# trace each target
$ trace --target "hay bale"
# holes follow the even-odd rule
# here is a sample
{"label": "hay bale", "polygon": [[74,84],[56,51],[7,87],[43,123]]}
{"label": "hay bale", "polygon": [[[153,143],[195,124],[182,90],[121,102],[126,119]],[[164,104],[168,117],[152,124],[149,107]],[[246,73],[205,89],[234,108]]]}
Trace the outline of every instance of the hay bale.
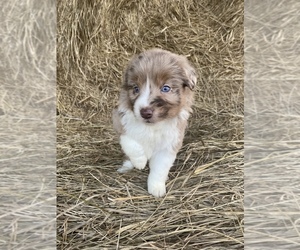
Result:
{"label": "hay bale", "polygon": [[[58,86],[57,90],[58,132],[58,246],[63,249],[85,248],[92,249],[138,249],[142,248],[159,249],[240,249],[243,245],[243,157],[242,153],[243,143],[243,1],[208,1],[203,0],[169,1],[132,1],[122,0],[84,1],[58,1]],[[130,57],[134,54],[153,47],[159,47],[180,54],[186,55],[195,67],[199,76],[199,83],[196,90],[196,100],[183,146],[171,171],[167,185],[168,195],[161,199],[156,199],[147,194],[146,183],[148,171],[135,171],[125,174],[118,174],[116,170],[122,161],[122,153],[111,124],[111,111],[117,100],[123,70]]]}

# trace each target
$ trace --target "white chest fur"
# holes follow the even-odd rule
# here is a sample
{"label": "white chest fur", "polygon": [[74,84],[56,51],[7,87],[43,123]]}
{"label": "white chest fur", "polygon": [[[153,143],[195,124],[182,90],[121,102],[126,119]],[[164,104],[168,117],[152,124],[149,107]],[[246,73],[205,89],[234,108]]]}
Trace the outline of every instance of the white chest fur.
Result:
{"label": "white chest fur", "polygon": [[149,160],[153,154],[162,150],[173,151],[178,142],[179,138],[178,123],[178,117],[153,124],[148,124],[135,118],[133,112],[127,111],[123,117],[122,116],[121,123],[123,124],[126,135],[134,140],[143,147],[145,154]]}

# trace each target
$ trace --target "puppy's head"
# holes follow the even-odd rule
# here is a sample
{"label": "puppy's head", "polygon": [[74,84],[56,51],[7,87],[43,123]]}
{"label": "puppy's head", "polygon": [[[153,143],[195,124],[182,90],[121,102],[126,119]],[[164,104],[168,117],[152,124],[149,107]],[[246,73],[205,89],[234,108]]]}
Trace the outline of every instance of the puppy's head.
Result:
{"label": "puppy's head", "polygon": [[189,112],[193,97],[192,91],[196,83],[196,76],[195,71],[189,63],[186,58],[161,49],[153,49],[144,52],[132,59],[127,66],[124,76],[123,88],[121,92],[121,97],[120,102],[135,113],[136,118],[146,123],[154,123],[180,115],[181,111]]}

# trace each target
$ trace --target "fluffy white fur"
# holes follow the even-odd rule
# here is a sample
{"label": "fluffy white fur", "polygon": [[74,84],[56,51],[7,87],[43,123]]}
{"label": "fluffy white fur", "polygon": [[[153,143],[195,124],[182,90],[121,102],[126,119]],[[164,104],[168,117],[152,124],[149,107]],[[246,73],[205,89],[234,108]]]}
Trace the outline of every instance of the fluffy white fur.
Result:
{"label": "fluffy white fur", "polygon": [[147,78],[144,89],[143,89],[141,94],[136,101],[134,105],[134,111],[135,117],[141,121],[143,121],[143,119],[140,115],[140,109],[148,106],[149,104],[150,89],[150,85],[148,77]]}
{"label": "fluffy white fur", "polygon": [[121,120],[121,122],[126,132],[125,134],[121,135],[120,140],[121,147],[130,160],[126,160],[118,171],[123,173],[133,168],[142,169],[146,166],[147,161],[149,160],[150,173],[148,179],[148,192],[157,197],[165,196],[166,190],[165,183],[168,177],[169,171],[176,157],[176,152],[174,148],[178,142],[179,133],[177,127],[178,119],[188,118],[188,112],[182,111],[182,116],[176,117],[172,119],[149,125],[144,122],[137,119],[133,112],[129,110],[127,110]]}

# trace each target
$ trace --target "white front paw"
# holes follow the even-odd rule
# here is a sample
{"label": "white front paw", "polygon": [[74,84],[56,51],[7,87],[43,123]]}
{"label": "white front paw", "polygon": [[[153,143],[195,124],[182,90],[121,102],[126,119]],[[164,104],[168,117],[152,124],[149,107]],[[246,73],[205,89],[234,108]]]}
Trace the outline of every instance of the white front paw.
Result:
{"label": "white front paw", "polygon": [[146,156],[142,155],[142,156],[134,158],[131,158],[131,161],[134,167],[140,170],[144,169],[147,163],[147,159]]}
{"label": "white front paw", "polygon": [[143,147],[137,142],[133,139],[126,135],[122,135],[120,138],[120,143],[122,148],[124,152],[130,160],[134,167],[138,169],[141,169],[145,168],[147,161],[148,160],[145,154]]}
{"label": "white front paw", "polygon": [[149,177],[148,182],[148,192],[154,196],[157,197],[161,197],[165,196],[166,192],[166,189],[165,182],[153,180],[152,181]]}

